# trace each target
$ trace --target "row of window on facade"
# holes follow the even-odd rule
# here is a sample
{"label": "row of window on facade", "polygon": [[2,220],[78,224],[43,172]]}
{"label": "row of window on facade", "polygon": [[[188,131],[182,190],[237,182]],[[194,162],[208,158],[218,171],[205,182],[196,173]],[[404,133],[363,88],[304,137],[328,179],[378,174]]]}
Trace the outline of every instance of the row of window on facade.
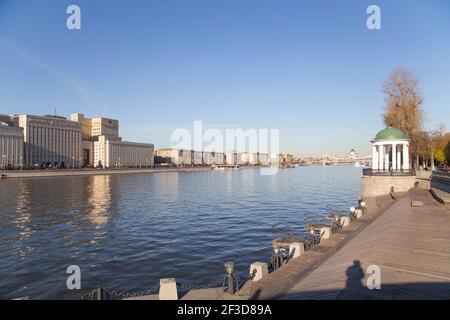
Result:
{"label": "row of window on facade", "polygon": [[[111,153],[106,154],[106,144],[111,152],[116,148],[128,146],[128,153],[132,156],[125,166],[136,167],[153,165],[153,145],[121,141],[121,138],[113,136],[93,139],[90,136],[88,141],[82,140],[82,123],[78,121],[68,120],[62,117],[25,115],[15,116],[0,115],[0,168],[12,168],[59,167],[90,167],[99,162],[106,164],[113,163],[115,159],[110,159]],[[94,144],[101,144],[102,148],[97,148],[96,159],[94,159]],[[115,141],[120,140],[120,146],[116,144],[109,144],[110,140]],[[151,161],[146,160],[151,157]]]}
{"label": "row of window on facade", "polygon": [[172,148],[174,149],[161,149],[156,151],[155,162],[156,164],[165,165],[173,165],[177,166],[188,165],[269,165],[270,163],[269,154],[244,152],[240,153],[234,152],[213,152],[186,150]]}

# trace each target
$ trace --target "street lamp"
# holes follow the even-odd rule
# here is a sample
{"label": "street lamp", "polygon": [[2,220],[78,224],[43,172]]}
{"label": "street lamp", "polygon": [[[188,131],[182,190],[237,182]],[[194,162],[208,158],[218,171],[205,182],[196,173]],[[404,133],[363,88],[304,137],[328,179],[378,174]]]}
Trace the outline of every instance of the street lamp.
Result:
{"label": "street lamp", "polygon": [[75,158],[76,157],[72,156],[72,160],[73,172],[75,169]]}

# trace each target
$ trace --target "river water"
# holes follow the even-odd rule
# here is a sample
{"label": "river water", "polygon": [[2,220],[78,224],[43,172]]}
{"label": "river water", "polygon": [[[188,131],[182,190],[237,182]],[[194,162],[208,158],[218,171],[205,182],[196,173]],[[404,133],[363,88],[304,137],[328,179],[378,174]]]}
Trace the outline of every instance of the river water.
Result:
{"label": "river water", "polygon": [[[234,261],[237,274],[245,276],[251,263],[257,261],[269,261],[272,253],[271,242],[278,234],[271,227],[279,222],[300,230],[309,215],[324,216],[329,205],[344,209],[356,204],[359,192],[362,169],[348,166],[312,166],[281,170],[275,176],[261,176],[259,169],[243,169],[231,171],[180,172],[124,175],[13,179],[0,181],[0,298],[7,299],[27,296],[31,299],[75,299],[98,286],[125,291],[138,291],[158,284],[160,278],[175,277],[179,283],[199,285],[214,282],[224,276],[223,262]],[[69,265],[78,265],[81,270],[81,290],[68,290],[66,284],[67,277],[66,270]]]}

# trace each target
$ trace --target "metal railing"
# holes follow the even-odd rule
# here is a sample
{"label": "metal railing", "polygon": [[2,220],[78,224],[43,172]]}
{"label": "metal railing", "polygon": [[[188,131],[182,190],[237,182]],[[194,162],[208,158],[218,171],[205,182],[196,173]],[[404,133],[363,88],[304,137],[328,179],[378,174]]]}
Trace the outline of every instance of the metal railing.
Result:
{"label": "metal railing", "polygon": [[[267,265],[269,274],[273,272],[290,262],[293,258],[295,254],[295,248],[291,248],[287,243],[292,243],[299,242],[303,243],[305,252],[311,250],[314,246],[319,245],[324,233],[320,232],[321,227],[328,227],[332,229],[332,233],[338,232],[343,226],[340,219],[345,216],[356,219],[354,212],[347,216],[344,210],[331,206],[327,206],[327,215],[323,217],[314,216],[311,211],[306,214],[306,223],[303,227],[304,231],[303,235],[299,237],[295,235],[295,230],[292,226],[281,224],[277,224],[272,227],[274,232],[277,233],[287,244],[274,247],[274,253],[271,257],[270,261]],[[233,295],[239,292],[248,281],[252,281],[255,278],[257,270],[253,269],[247,277],[241,277],[234,273],[234,263],[225,263],[225,268],[227,273],[223,278],[205,285],[194,285],[183,283],[176,283],[177,289],[185,293],[193,290],[215,288],[221,288],[222,291]],[[133,298],[158,294],[160,287],[159,283],[155,285],[143,290],[132,292],[120,291],[102,287],[97,288],[80,297],[81,300],[112,300]],[[355,209],[362,209],[365,214],[366,209],[360,199],[359,206]],[[323,223],[324,220],[329,223]]]}
{"label": "metal railing", "polygon": [[137,297],[146,296],[158,293],[160,285],[158,284],[146,289],[141,291],[135,292],[128,292],[115,290],[102,287],[97,288],[86,294],[81,297],[80,296],[80,300],[108,300],[123,299]]}
{"label": "metal railing", "polygon": [[415,174],[414,170],[380,170],[368,168],[364,169],[363,170],[363,175],[366,176],[414,176]]}
{"label": "metal railing", "polygon": [[434,174],[432,175],[437,176],[439,175],[444,176],[450,176],[450,171],[438,170],[432,173]]}

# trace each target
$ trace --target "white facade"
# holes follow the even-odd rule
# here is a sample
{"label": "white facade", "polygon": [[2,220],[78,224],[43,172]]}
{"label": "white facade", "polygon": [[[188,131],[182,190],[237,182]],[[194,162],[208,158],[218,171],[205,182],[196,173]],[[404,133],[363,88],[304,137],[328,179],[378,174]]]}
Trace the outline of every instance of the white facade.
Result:
{"label": "white facade", "polygon": [[23,128],[24,141],[23,154],[23,165],[28,167],[47,163],[77,167],[81,163],[82,157],[81,142],[82,138],[81,125],[80,123],[66,119],[62,117],[47,116],[21,115],[12,117],[13,121],[21,128]]}
{"label": "white facade", "polygon": [[199,165],[206,164],[205,161],[205,154],[202,154],[202,152],[183,149],[169,149],[169,152],[172,164],[178,166],[187,165]]}
{"label": "white facade", "polygon": [[191,150],[187,150],[179,149],[181,150],[175,149],[173,150],[175,150],[173,159],[172,160],[173,164],[178,165],[191,165],[192,161],[192,155]]}
{"label": "white facade", "polygon": [[406,134],[392,127],[388,127],[378,133],[372,141],[372,170],[377,171],[410,171],[409,146],[409,139]]}
{"label": "white facade", "polygon": [[205,165],[220,165],[224,164],[224,155],[223,153],[213,152],[204,152],[203,158],[204,156],[204,161]]}
{"label": "white facade", "polygon": [[245,165],[256,165],[256,154],[246,152],[238,154],[238,164]]}
{"label": "white facade", "polygon": [[204,163],[203,156],[203,152],[199,151],[191,151],[191,162],[195,165],[203,165]]}
{"label": "white facade", "polygon": [[226,164],[229,165],[268,165],[269,163],[269,158],[268,154],[252,153],[246,152],[242,153],[228,152],[224,154]]}
{"label": "white facade", "polygon": [[270,163],[268,154],[260,154],[262,153],[258,154],[258,159],[256,160],[260,163],[257,164],[264,165],[269,165],[269,163]]}
{"label": "white facade", "polygon": [[195,165],[216,165],[224,163],[224,154],[216,152],[204,152],[171,148],[173,149],[161,149],[156,152],[157,156],[164,158],[170,158],[170,163],[177,166],[184,165],[191,165],[192,163]]}
{"label": "white facade", "polygon": [[16,168],[21,167],[23,162],[23,129],[13,126],[7,124],[0,121],[0,167],[1,169],[13,166],[12,167]]}
{"label": "white facade", "polygon": [[154,165],[154,148],[153,144],[138,143],[122,141],[121,138],[103,136],[99,136],[97,141],[94,142],[94,163],[96,167],[114,168],[133,167],[149,167]]}
{"label": "white facade", "polygon": [[225,158],[225,164],[228,165],[235,165],[239,164],[239,154],[238,154],[234,152],[227,152],[224,154]]}
{"label": "white facade", "polygon": [[392,141],[381,141],[373,143],[372,152],[372,169],[382,171],[395,170],[393,171],[410,170],[409,159],[409,141],[398,141],[394,140]]}
{"label": "white facade", "polygon": [[215,152],[214,154],[213,152],[212,158],[214,159],[213,163],[217,165],[223,165],[224,163],[224,154],[222,153]]}

